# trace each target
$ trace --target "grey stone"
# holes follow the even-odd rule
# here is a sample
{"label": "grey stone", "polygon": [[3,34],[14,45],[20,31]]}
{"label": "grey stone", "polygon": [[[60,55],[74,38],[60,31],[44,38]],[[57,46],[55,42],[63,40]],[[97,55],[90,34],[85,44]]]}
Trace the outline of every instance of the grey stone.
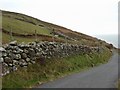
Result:
{"label": "grey stone", "polygon": [[29,61],[33,64],[35,64],[35,61]]}
{"label": "grey stone", "polygon": [[4,61],[7,63],[12,63],[13,62],[9,57],[5,57]]}
{"label": "grey stone", "polygon": [[17,69],[17,67],[13,66],[12,69],[14,71],[18,70]]}
{"label": "grey stone", "polygon": [[7,56],[7,53],[6,52],[2,52],[2,56],[5,57]]}
{"label": "grey stone", "polygon": [[21,59],[21,55],[20,54],[16,54],[15,60],[16,59]]}
{"label": "grey stone", "polygon": [[17,51],[15,50],[11,51],[14,53],[17,53]]}
{"label": "grey stone", "polygon": [[16,54],[15,54],[11,52],[6,54],[8,55],[7,56],[11,58],[12,60],[16,58]]}
{"label": "grey stone", "polygon": [[2,65],[2,67],[7,67],[9,65],[7,63],[3,62]]}
{"label": "grey stone", "polygon": [[0,47],[0,52],[5,52],[6,50],[2,47]]}
{"label": "grey stone", "polygon": [[13,60],[13,65],[18,65],[20,63],[16,60]]}
{"label": "grey stone", "polygon": [[7,69],[6,74],[9,74],[11,72],[8,70]]}
{"label": "grey stone", "polygon": [[46,55],[47,53],[43,51],[42,52],[41,51],[42,55]]}
{"label": "grey stone", "polygon": [[13,50],[12,52],[16,54],[19,54],[23,52],[23,50],[18,48],[17,50]]}
{"label": "grey stone", "polygon": [[18,50],[21,54],[23,51],[22,49],[18,49]]}
{"label": "grey stone", "polygon": [[41,53],[36,53],[36,57],[40,57],[41,55]]}
{"label": "grey stone", "polygon": [[27,58],[27,54],[26,53],[22,53],[21,56],[24,60],[25,59]]}
{"label": "grey stone", "polygon": [[17,41],[13,41],[9,43],[9,45],[16,46],[17,45]]}
{"label": "grey stone", "polygon": [[23,52],[27,54],[30,52],[26,49],[24,49]]}
{"label": "grey stone", "polygon": [[23,66],[27,66],[28,65],[26,61],[23,59],[21,59],[19,63],[19,65],[23,67]]}
{"label": "grey stone", "polygon": [[27,43],[30,45],[36,46],[36,42],[29,42],[31,43]]}
{"label": "grey stone", "polygon": [[26,61],[29,62],[30,60],[30,58],[26,58]]}
{"label": "grey stone", "polygon": [[1,56],[0,61],[0,63],[4,62],[4,60]]}
{"label": "grey stone", "polygon": [[23,65],[21,66],[25,66],[29,65],[25,62],[21,64]]}
{"label": "grey stone", "polygon": [[12,67],[13,65],[14,64],[8,63],[8,66]]}
{"label": "grey stone", "polygon": [[29,54],[31,57],[35,56],[35,52],[34,49],[30,48],[29,50]]}
{"label": "grey stone", "polygon": [[28,61],[28,65],[31,65],[33,63],[29,62]]}
{"label": "grey stone", "polygon": [[7,50],[12,50],[12,51],[17,49],[15,48],[17,47],[9,45],[7,48]]}

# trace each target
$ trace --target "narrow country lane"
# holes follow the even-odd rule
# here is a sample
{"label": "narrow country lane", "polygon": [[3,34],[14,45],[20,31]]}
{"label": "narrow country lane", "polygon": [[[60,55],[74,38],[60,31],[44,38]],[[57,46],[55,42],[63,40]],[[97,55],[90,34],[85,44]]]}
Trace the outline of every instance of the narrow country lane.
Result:
{"label": "narrow country lane", "polygon": [[43,84],[37,87],[38,88],[114,88],[117,80],[118,80],[118,59],[120,59],[120,55],[119,57],[117,53],[114,53],[112,57],[110,59],[108,63],[101,65],[97,67],[95,67],[89,70],[78,73],[73,74],[62,78],[58,79],[57,80],[46,83]]}

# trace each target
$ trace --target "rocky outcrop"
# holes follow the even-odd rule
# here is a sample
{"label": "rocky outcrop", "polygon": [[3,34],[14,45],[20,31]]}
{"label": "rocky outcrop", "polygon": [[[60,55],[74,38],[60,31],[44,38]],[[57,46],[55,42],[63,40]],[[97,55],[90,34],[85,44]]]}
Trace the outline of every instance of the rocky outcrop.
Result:
{"label": "rocky outcrop", "polygon": [[94,52],[99,52],[100,50],[100,48],[98,47],[90,47],[82,45],[75,45],[62,43],[54,42],[32,42],[27,44],[23,43],[19,44],[15,41],[11,42],[8,44],[2,46],[4,47],[0,47],[0,52],[2,56],[0,58],[0,63],[2,63],[2,75],[5,75],[9,73],[18,69],[18,67],[26,67],[30,64],[32,64],[36,63],[36,60],[40,60],[41,64],[44,63],[44,60],[49,60],[51,58],[61,58],[66,57],[71,55],[82,54],[88,54]]}

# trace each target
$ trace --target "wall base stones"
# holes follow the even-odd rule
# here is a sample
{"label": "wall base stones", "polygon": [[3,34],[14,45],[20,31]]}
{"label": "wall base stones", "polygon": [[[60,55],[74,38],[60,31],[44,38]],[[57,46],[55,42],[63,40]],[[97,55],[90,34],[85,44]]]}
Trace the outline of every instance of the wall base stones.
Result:
{"label": "wall base stones", "polygon": [[100,50],[100,48],[98,47],[92,47],[81,45],[75,45],[62,43],[54,42],[31,42],[27,44],[22,43],[20,44],[19,44],[15,41],[13,41],[8,44],[4,45],[1,47],[0,48],[1,57],[0,58],[0,63],[2,63],[2,76],[7,74],[18,69],[18,67],[26,67],[30,64],[34,64],[36,59],[40,60],[41,64],[44,64],[44,60],[56,57],[58,58],[62,58],[68,56],[78,54],[88,54],[94,52],[99,52]]}

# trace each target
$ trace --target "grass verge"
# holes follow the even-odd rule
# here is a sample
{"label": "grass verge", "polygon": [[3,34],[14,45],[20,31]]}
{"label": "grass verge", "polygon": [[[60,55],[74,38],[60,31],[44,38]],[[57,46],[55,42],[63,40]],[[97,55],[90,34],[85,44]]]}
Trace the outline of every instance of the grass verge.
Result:
{"label": "grass verge", "polygon": [[106,49],[105,50],[104,52],[97,54],[99,53],[95,53],[88,55],[87,54],[81,55],[76,55],[63,58],[47,60],[46,61],[45,65],[43,65],[39,64],[39,62],[35,64],[31,65],[30,65],[26,68],[21,68],[15,72],[10,73],[10,74],[3,77],[2,78],[2,87],[5,88],[12,88],[12,90],[16,88],[30,88],[38,84],[41,84],[61,77],[75,72],[80,72],[80,71],[85,69],[88,68],[99,65],[108,61],[111,55],[110,51]]}
{"label": "grass verge", "polygon": [[[117,83],[117,86],[118,90],[120,90],[120,78],[117,79],[119,79]],[[120,48],[118,51],[118,55],[120,55]],[[119,63],[118,66],[119,67]],[[118,68],[118,69],[119,69],[120,68]]]}

